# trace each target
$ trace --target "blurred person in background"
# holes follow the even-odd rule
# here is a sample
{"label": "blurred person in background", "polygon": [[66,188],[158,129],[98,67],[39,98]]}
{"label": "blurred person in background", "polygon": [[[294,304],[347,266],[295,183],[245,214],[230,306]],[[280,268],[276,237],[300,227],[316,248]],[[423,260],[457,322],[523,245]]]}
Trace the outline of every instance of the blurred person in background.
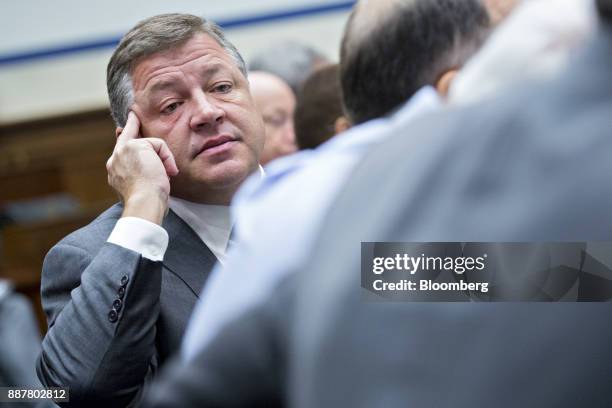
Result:
{"label": "blurred person in background", "polygon": [[294,114],[296,102],[295,96],[292,90],[282,78],[264,71],[251,71],[248,75],[251,95],[262,117],[265,130],[265,138],[264,147],[260,157],[260,164],[264,165],[277,158],[293,153],[297,150],[294,129]]}
{"label": "blurred person in background", "polygon": [[[467,63],[452,83],[449,93],[449,103],[457,105],[470,104],[484,99],[498,96],[530,79],[544,79],[552,76],[559,72],[589,38],[597,24],[596,14],[591,0],[531,0],[518,3],[512,14],[497,27],[479,53]],[[501,0],[490,0],[491,6],[499,5],[505,8],[512,2]],[[554,13],[549,12],[554,9]]]}
{"label": "blurred person in background", "polygon": [[303,83],[297,102],[294,119],[296,140],[299,149],[314,149],[332,137],[348,129],[350,125],[344,114],[342,102],[342,94],[339,75],[339,64],[333,64],[317,69]]}
{"label": "blurred person in background", "polygon": [[[36,374],[36,359],[40,351],[40,335],[32,308],[27,298],[15,292],[12,284],[7,280],[0,278],[0,387],[10,387],[16,389],[25,389],[42,388]],[[0,404],[5,408],[33,407],[41,407],[54,406],[50,403],[45,401],[38,402],[17,402],[13,403],[5,402]]]}
{"label": "blurred person in background", "polygon": [[248,66],[250,71],[263,71],[271,73],[283,79],[291,88],[296,96],[298,94],[303,82],[313,71],[322,66],[329,63],[328,59],[319,52],[311,47],[294,41],[284,41],[260,51],[250,58]]}
{"label": "blurred person in background", "polygon": [[70,401],[64,405],[75,407],[119,407],[137,404],[143,391],[159,368],[178,349],[192,309],[213,265],[224,258],[232,226],[228,205],[236,189],[249,174],[258,170],[258,159],[263,143],[263,124],[250,94],[244,60],[215,24],[189,14],[163,14],[141,21],[124,36],[108,64],[107,83],[112,115],[117,125],[117,143],[107,166],[110,184],[121,197],[121,203],[114,205],[87,226],[71,234],[51,249],[44,261],[41,287],[43,307],[47,315],[49,327],[38,362],[38,376],[46,387],[65,386],[70,388]]}
{"label": "blurred person in background", "polygon": [[[312,264],[302,267],[294,304],[279,302],[249,317],[276,317],[270,309],[296,307],[296,313],[278,324],[262,323],[271,334],[290,326],[293,341],[284,346],[291,357],[289,380],[293,407],[334,407],[340,405],[355,407],[568,407],[584,406],[602,408],[612,406],[612,391],[609,386],[612,332],[609,322],[612,308],[610,301],[545,303],[500,302],[485,304],[476,302],[400,303],[364,302],[360,285],[359,241],[420,242],[594,242],[608,249],[601,255],[610,260],[612,196],[609,192],[612,110],[612,0],[598,0],[601,24],[578,50],[575,58],[547,78],[528,79],[490,99],[444,113],[436,113],[413,122],[403,131],[429,135],[430,144],[414,144],[398,131],[359,164],[326,220],[310,257]],[[588,261],[588,253],[564,253],[564,267],[551,272],[545,289],[553,288],[556,279],[565,280],[567,258],[576,258],[582,272],[598,274],[601,263]],[[571,287],[579,294],[589,285],[576,280]],[[293,283],[285,282],[275,297],[289,299],[284,290]],[[552,1],[540,11],[547,16],[557,3]],[[609,295],[609,281],[606,287],[597,287],[597,291]]]}

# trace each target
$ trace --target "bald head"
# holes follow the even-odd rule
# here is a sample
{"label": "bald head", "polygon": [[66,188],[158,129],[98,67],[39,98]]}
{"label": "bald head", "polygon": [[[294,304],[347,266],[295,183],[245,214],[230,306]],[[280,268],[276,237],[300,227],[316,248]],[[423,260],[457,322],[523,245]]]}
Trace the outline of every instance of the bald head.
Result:
{"label": "bald head", "polygon": [[402,4],[412,0],[388,0],[384,1],[376,0],[361,0],[356,3],[351,14],[349,23],[347,24],[344,36],[346,42],[345,47],[358,47],[361,41],[365,40],[369,35],[372,30],[385,24],[393,14],[397,12],[398,8],[402,6]]}
{"label": "bald head", "polygon": [[264,122],[265,128],[265,143],[260,159],[260,164],[266,164],[276,158],[292,153],[297,150],[293,125],[293,117],[296,101],[294,93],[286,82],[276,75],[261,71],[253,71],[248,74],[251,94]]}
{"label": "bald head", "polygon": [[252,96],[256,98],[271,92],[287,92],[292,93],[291,89],[285,81],[278,76],[264,71],[249,71],[248,77]]}

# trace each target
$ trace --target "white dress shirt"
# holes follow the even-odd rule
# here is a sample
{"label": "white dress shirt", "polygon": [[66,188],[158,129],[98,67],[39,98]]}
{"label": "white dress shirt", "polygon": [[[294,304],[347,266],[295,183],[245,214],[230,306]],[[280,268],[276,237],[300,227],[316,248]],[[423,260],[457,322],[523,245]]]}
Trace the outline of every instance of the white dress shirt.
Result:
{"label": "white dress shirt", "polygon": [[[169,206],[177,215],[191,227],[217,258],[222,263],[227,248],[232,227],[231,214],[228,206],[209,205],[194,203],[170,196]],[[164,228],[152,222],[136,217],[123,217],[118,220],[107,241],[139,253],[144,257],[154,261],[162,261],[168,245],[168,235]]]}
{"label": "white dress shirt", "polygon": [[[266,179],[251,178],[239,189],[231,205],[237,222],[234,231],[236,242],[229,252],[222,271],[218,265],[214,268],[196,306],[185,336],[182,351],[183,358],[189,359],[209,343],[224,325],[254,305],[272,295],[275,285],[282,277],[307,264],[307,256],[326,212],[354,166],[364,154],[389,135],[403,131],[405,123],[422,114],[440,108],[441,102],[435,90],[426,86],[416,94],[392,117],[373,120],[330,139],[315,150],[302,152],[273,161],[266,168]],[[420,143],[419,135],[408,135],[407,138],[414,137],[415,143]],[[405,152],[408,160],[411,152]]]}
{"label": "white dress shirt", "polygon": [[162,261],[167,248],[169,239],[167,233],[164,228],[154,223],[144,219],[136,217],[122,217],[117,222],[110,235],[106,241],[141,254],[144,257],[154,261]]}
{"label": "white dress shirt", "polygon": [[232,220],[229,206],[198,204],[170,196],[169,203],[170,208],[184,221],[191,227],[222,264],[227,249],[233,223]]}
{"label": "white dress shirt", "polygon": [[[221,263],[229,246],[233,222],[233,218],[229,206],[209,205],[196,203],[169,196],[169,206],[178,216],[190,226]],[[167,249],[169,238],[167,233],[163,227],[138,217],[122,217],[117,222],[107,241],[139,253],[144,257],[154,261],[162,261]],[[263,167],[259,164],[257,176],[253,176],[254,179],[262,179],[266,176]]]}

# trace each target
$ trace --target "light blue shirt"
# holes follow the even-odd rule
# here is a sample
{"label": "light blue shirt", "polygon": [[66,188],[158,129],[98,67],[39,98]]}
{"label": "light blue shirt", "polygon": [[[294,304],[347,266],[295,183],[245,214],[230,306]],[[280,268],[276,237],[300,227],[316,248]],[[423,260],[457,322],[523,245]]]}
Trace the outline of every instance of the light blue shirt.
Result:
{"label": "light blue shirt", "polygon": [[232,206],[236,222],[234,233],[235,245],[227,252],[224,266],[217,265],[209,277],[194,311],[184,339],[182,354],[184,359],[190,359],[210,342],[225,324],[271,295],[276,283],[283,277],[309,262],[306,258],[313,244],[324,217],[340,189],[361,157],[385,137],[403,131],[405,124],[417,116],[441,107],[441,101],[433,87],[426,87],[417,92],[394,116],[374,120],[352,129],[331,139],[314,150],[307,150],[275,161],[266,167],[266,178],[252,177],[248,179],[235,196]]}

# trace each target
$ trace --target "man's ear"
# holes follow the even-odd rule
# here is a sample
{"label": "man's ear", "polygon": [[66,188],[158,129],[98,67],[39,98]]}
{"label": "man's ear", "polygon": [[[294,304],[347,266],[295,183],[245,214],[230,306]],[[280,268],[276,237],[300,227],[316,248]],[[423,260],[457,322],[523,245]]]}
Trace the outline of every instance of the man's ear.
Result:
{"label": "man's ear", "polygon": [[452,69],[445,72],[437,81],[435,85],[436,90],[442,97],[447,98],[451,83],[459,71],[455,69]]}
{"label": "man's ear", "polygon": [[123,130],[123,128],[121,127],[116,127],[115,134],[116,132],[116,137],[120,137],[119,136]]}
{"label": "man's ear", "polygon": [[351,127],[351,125],[348,119],[344,116],[339,116],[336,120],[334,124],[334,128],[335,132],[336,135],[343,132],[347,130]]}

